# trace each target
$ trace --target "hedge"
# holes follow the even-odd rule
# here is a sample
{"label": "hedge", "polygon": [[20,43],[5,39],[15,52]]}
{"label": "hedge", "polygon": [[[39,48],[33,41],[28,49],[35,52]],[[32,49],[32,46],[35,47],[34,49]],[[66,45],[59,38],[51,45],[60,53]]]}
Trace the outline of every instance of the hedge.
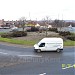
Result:
{"label": "hedge", "polygon": [[63,36],[67,39],[74,41],[75,41],[75,34],[68,32],[70,31],[64,32],[60,31],[59,34],[59,35]]}
{"label": "hedge", "polygon": [[5,38],[18,37],[27,36],[27,32],[23,31],[15,31],[17,32],[6,33],[1,35],[1,37]]}
{"label": "hedge", "polygon": [[39,28],[34,27],[30,27],[32,28],[26,31],[31,32],[39,31]]}
{"label": "hedge", "polygon": [[67,35],[66,38],[70,40],[75,41],[75,35]]}
{"label": "hedge", "polygon": [[49,28],[49,31],[52,31],[57,32],[57,28]]}
{"label": "hedge", "polygon": [[58,31],[59,35],[64,36],[70,35],[72,34],[68,31],[66,32],[64,31],[65,32],[60,31],[59,32]]}

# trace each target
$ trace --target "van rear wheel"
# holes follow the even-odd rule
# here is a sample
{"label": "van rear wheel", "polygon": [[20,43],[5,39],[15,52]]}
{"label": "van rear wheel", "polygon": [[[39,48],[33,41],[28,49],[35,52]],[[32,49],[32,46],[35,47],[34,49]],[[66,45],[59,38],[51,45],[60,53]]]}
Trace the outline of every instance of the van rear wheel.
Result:
{"label": "van rear wheel", "polygon": [[57,49],[58,54],[60,51],[60,49]]}
{"label": "van rear wheel", "polygon": [[42,51],[39,49],[36,51],[39,53]]}

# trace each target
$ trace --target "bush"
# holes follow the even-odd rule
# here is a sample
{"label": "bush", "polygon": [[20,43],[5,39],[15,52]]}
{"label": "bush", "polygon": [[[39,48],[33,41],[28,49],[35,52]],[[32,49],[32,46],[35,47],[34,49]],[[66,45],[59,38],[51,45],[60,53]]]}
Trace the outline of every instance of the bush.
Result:
{"label": "bush", "polygon": [[24,31],[17,31],[15,32],[3,34],[2,33],[1,37],[5,38],[18,37],[27,36],[27,33]]}
{"label": "bush", "polygon": [[35,27],[31,27],[31,29],[27,29],[27,32],[32,32],[39,31],[39,29]]}
{"label": "bush", "polygon": [[70,31],[64,32],[60,31],[59,34],[59,35],[63,36],[67,39],[74,41],[75,41],[75,34],[68,32]]}
{"label": "bush", "polygon": [[14,37],[18,37],[27,36],[27,33],[24,31],[15,31],[17,32],[13,32],[12,35]]}
{"label": "bush", "polygon": [[71,35],[71,33],[69,31],[65,32],[60,31],[59,33],[58,31],[59,35],[64,36]]}
{"label": "bush", "polygon": [[31,31],[34,32],[35,31],[39,31],[39,29],[34,27],[31,27]]}
{"label": "bush", "polygon": [[25,31],[30,32],[31,32],[31,29]]}
{"label": "bush", "polygon": [[8,33],[3,33],[5,34],[1,34],[1,37],[5,38],[9,38],[12,37],[12,34]]}
{"label": "bush", "polygon": [[57,28],[49,28],[49,31],[52,31],[57,32]]}
{"label": "bush", "polygon": [[66,38],[70,40],[75,41],[75,35],[70,35],[66,36]]}

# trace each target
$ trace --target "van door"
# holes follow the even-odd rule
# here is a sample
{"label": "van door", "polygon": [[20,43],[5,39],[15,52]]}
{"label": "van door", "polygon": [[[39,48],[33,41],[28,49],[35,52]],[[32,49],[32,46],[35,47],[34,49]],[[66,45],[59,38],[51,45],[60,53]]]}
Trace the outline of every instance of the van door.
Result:
{"label": "van door", "polygon": [[41,51],[45,51],[46,49],[45,47],[45,43],[41,43],[39,46],[39,49],[41,49]]}
{"label": "van door", "polygon": [[47,51],[51,51],[55,50],[54,43],[47,43],[46,45],[46,49]]}

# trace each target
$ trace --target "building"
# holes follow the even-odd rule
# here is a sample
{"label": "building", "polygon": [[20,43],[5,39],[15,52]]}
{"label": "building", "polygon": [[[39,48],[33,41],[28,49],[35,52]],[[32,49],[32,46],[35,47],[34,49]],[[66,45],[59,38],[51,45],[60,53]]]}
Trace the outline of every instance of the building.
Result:
{"label": "building", "polygon": [[19,23],[20,22],[16,20],[16,21],[11,20],[13,21],[11,21],[7,20],[9,21],[4,21],[4,19],[3,19],[1,20],[0,21],[0,27],[11,27],[13,25],[18,25]]}
{"label": "building", "polygon": [[4,24],[4,19],[0,20],[0,26],[1,28]]}

